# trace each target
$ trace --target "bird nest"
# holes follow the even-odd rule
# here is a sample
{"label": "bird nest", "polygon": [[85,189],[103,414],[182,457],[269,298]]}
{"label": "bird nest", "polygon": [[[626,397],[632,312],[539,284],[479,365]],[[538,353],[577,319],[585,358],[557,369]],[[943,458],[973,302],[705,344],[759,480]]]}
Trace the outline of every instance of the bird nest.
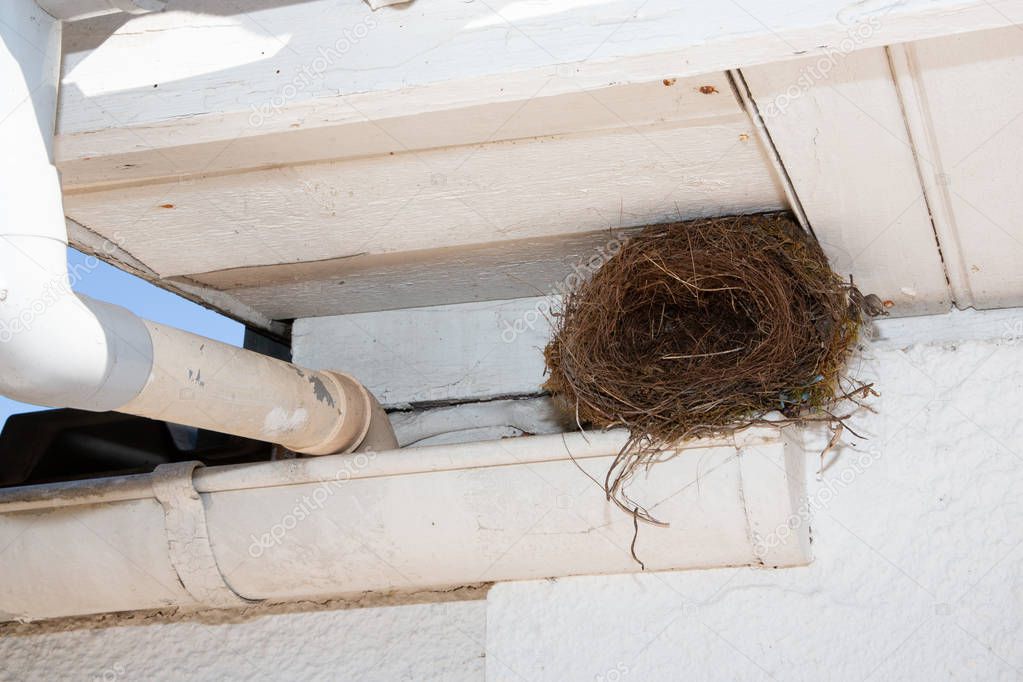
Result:
{"label": "bird nest", "polygon": [[657,522],[624,494],[623,486],[637,469],[657,460],[685,439],[724,435],[758,422],[776,410],[772,423],[824,419],[841,428],[842,419],[833,409],[841,401],[867,395],[871,387],[845,381],[844,370],[866,312],[879,312],[880,300],[864,296],[832,270],[820,246],[785,213],[710,219],[651,226],[629,239],[594,275],[567,293],[554,320],[555,334],[544,351],[549,377],[544,387],[573,413],[579,426],[626,427],[632,436],[607,474],[604,490],[621,508],[644,520]]}

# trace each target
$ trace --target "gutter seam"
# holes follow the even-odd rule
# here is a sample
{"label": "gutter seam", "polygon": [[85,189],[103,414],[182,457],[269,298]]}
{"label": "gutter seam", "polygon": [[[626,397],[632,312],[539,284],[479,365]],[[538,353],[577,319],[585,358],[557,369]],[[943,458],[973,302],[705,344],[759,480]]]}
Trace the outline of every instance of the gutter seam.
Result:
{"label": "gutter seam", "polygon": [[164,510],[169,558],[181,584],[197,603],[190,608],[228,607],[247,606],[260,603],[260,599],[249,599],[235,592],[226,581],[218,564],[210,542],[204,504],[193,483],[193,473],[203,463],[196,461],[159,465],[152,474],[152,491]]}
{"label": "gutter seam", "polygon": [[751,509],[746,496],[746,482],[743,470],[744,455],[749,455],[744,445],[737,447],[736,456],[738,467],[738,494],[741,506],[743,510],[745,526],[751,552],[751,564],[761,567],[765,565],[763,558],[757,550],[761,540],[755,530]]}

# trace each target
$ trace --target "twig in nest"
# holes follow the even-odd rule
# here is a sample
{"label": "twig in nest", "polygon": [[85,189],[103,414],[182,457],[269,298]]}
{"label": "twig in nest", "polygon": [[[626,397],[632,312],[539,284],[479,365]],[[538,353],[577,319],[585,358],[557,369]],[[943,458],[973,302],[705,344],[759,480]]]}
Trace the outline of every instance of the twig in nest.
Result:
{"label": "twig in nest", "polygon": [[820,454],[820,462],[818,474],[818,480],[822,477],[826,468],[824,464],[825,455],[836,446],[840,440],[844,427],[841,421],[834,424],[832,436],[828,443]]}
{"label": "twig in nest", "polygon": [[633,518],[634,532],[632,541],[630,547],[631,557],[640,565],[641,569],[645,571],[645,563],[639,559],[636,553],[636,546],[638,538],[639,528],[639,522],[638,507],[633,509]]}

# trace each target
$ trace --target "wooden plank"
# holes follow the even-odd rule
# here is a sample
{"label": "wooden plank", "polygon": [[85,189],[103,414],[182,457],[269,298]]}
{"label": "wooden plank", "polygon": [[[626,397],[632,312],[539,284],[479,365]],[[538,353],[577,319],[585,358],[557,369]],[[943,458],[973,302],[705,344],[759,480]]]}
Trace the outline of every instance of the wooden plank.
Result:
{"label": "wooden plank", "polygon": [[[118,132],[119,125],[111,119],[109,130],[59,136],[59,164],[66,193],[171,178],[178,180],[199,173],[205,175],[324,161],[331,161],[490,142],[649,125],[664,122],[699,122],[737,114],[736,104],[727,94],[729,84],[721,72],[685,80],[670,79],[547,96],[542,89],[529,99],[409,113],[404,108],[394,115],[378,116],[363,106],[358,94],[344,100],[329,98],[317,104],[317,114],[309,113],[283,131],[263,133],[265,113],[249,113],[250,121],[242,124],[227,138],[194,139],[188,132],[180,130],[162,146],[155,146],[168,127],[181,128],[177,120],[157,128],[134,128]],[[113,133],[130,135],[135,142],[122,151],[108,146],[104,138]]]}
{"label": "wooden plank", "polygon": [[903,315],[940,312],[950,308],[950,296],[903,114],[884,49],[876,49],[835,56],[834,60],[807,59],[744,69],[743,74],[811,226],[837,271],[845,275],[852,274],[860,287],[893,302],[892,314]]}
{"label": "wooden plank", "polygon": [[[1006,26],[1023,16],[1023,0],[905,0],[899,3],[829,0],[779,4],[771,0],[693,5],[669,0],[551,5],[502,0],[481,3],[441,0],[373,13],[362,2],[336,3],[329,0],[262,5],[248,13],[199,0],[181,0],[168,12],[119,20],[83,22],[67,29],[58,157],[73,183],[107,182],[120,165],[119,178],[195,173],[265,162],[292,145],[276,135],[302,135],[305,129],[353,126],[433,112],[456,111],[448,127],[467,131],[459,145],[478,141],[480,107],[521,104],[539,96],[550,97],[606,88],[610,84],[651,83],[804,56],[827,55],[852,39],[858,49],[954,33]],[[490,136],[505,117],[495,108]],[[385,135],[370,144],[384,144],[393,131],[384,126]],[[303,154],[316,154],[315,146],[302,141]]]}
{"label": "wooden plank", "polygon": [[1023,207],[1018,181],[1023,174],[1023,83],[1018,76],[1023,65],[1023,32],[1014,27],[914,43],[892,49],[892,56],[907,115],[919,151],[918,157],[955,300],[960,307],[996,308],[1023,305],[1023,232],[1019,220]]}
{"label": "wooden plank", "polygon": [[784,201],[745,116],[728,92],[712,96],[730,99],[737,113],[701,125],[669,124],[439,150],[265,170],[184,182],[169,182],[65,196],[66,215],[97,233],[117,236],[118,243],[163,278],[225,269],[446,247],[592,231],[702,216],[770,210],[784,206]]}
{"label": "wooden plank", "polygon": [[174,281],[164,279],[116,243],[71,220],[66,221],[69,241],[73,247],[84,253],[94,256],[116,267],[139,277],[153,284],[220,313],[250,327],[264,332],[274,339],[285,341],[290,337],[290,327],[261,313],[230,294],[187,278],[180,278]]}
{"label": "wooden plank", "polygon": [[545,371],[542,350],[550,335],[548,317],[552,300],[544,297],[518,299],[302,319],[296,321],[293,328],[293,356],[295,363],[316,369],[342,368],[360,380],[386,407],[406,407],[410,404],[481,399],[512,395],[538,395]]}
{"label": "wooden plank", "polygon": [[446,248],[237,269],[194,275],[188,279],[224,292],[275,319],[286,319],[428,306],[437,304],[533,297],[563,290],[573,273],[583,277],[604,261],[633,230],[604,230],[597,232],[518,240],[465,247]]}

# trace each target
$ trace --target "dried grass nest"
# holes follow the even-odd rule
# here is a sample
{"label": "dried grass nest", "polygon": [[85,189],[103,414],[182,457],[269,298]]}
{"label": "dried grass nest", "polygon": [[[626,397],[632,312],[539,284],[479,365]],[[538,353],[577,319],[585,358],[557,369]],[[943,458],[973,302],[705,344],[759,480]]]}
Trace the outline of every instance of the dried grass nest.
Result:
{"label": "dried grass nest", "polygon": [[554,320],[555,334],[544,351],[549,377],[544,387],[583,425],[627,428],[632,436],[607,474],[605,489],[609,498],[638,518],[657,523],[623,492],[624,484],[638,468],[650,464],[683,439],[727,434],[762,420],[768,412],[781,411],[781,421],[826,420],[841,428],[842,417],[834,413],[836,403],[870,393],[870,386],[844,380],[844,369],[864,317],[883,311],[876,296],[866,297],[832,270],[821,248],[785,213],[709,219],[651,226],[632,237],[595,273],[566,294]]}

